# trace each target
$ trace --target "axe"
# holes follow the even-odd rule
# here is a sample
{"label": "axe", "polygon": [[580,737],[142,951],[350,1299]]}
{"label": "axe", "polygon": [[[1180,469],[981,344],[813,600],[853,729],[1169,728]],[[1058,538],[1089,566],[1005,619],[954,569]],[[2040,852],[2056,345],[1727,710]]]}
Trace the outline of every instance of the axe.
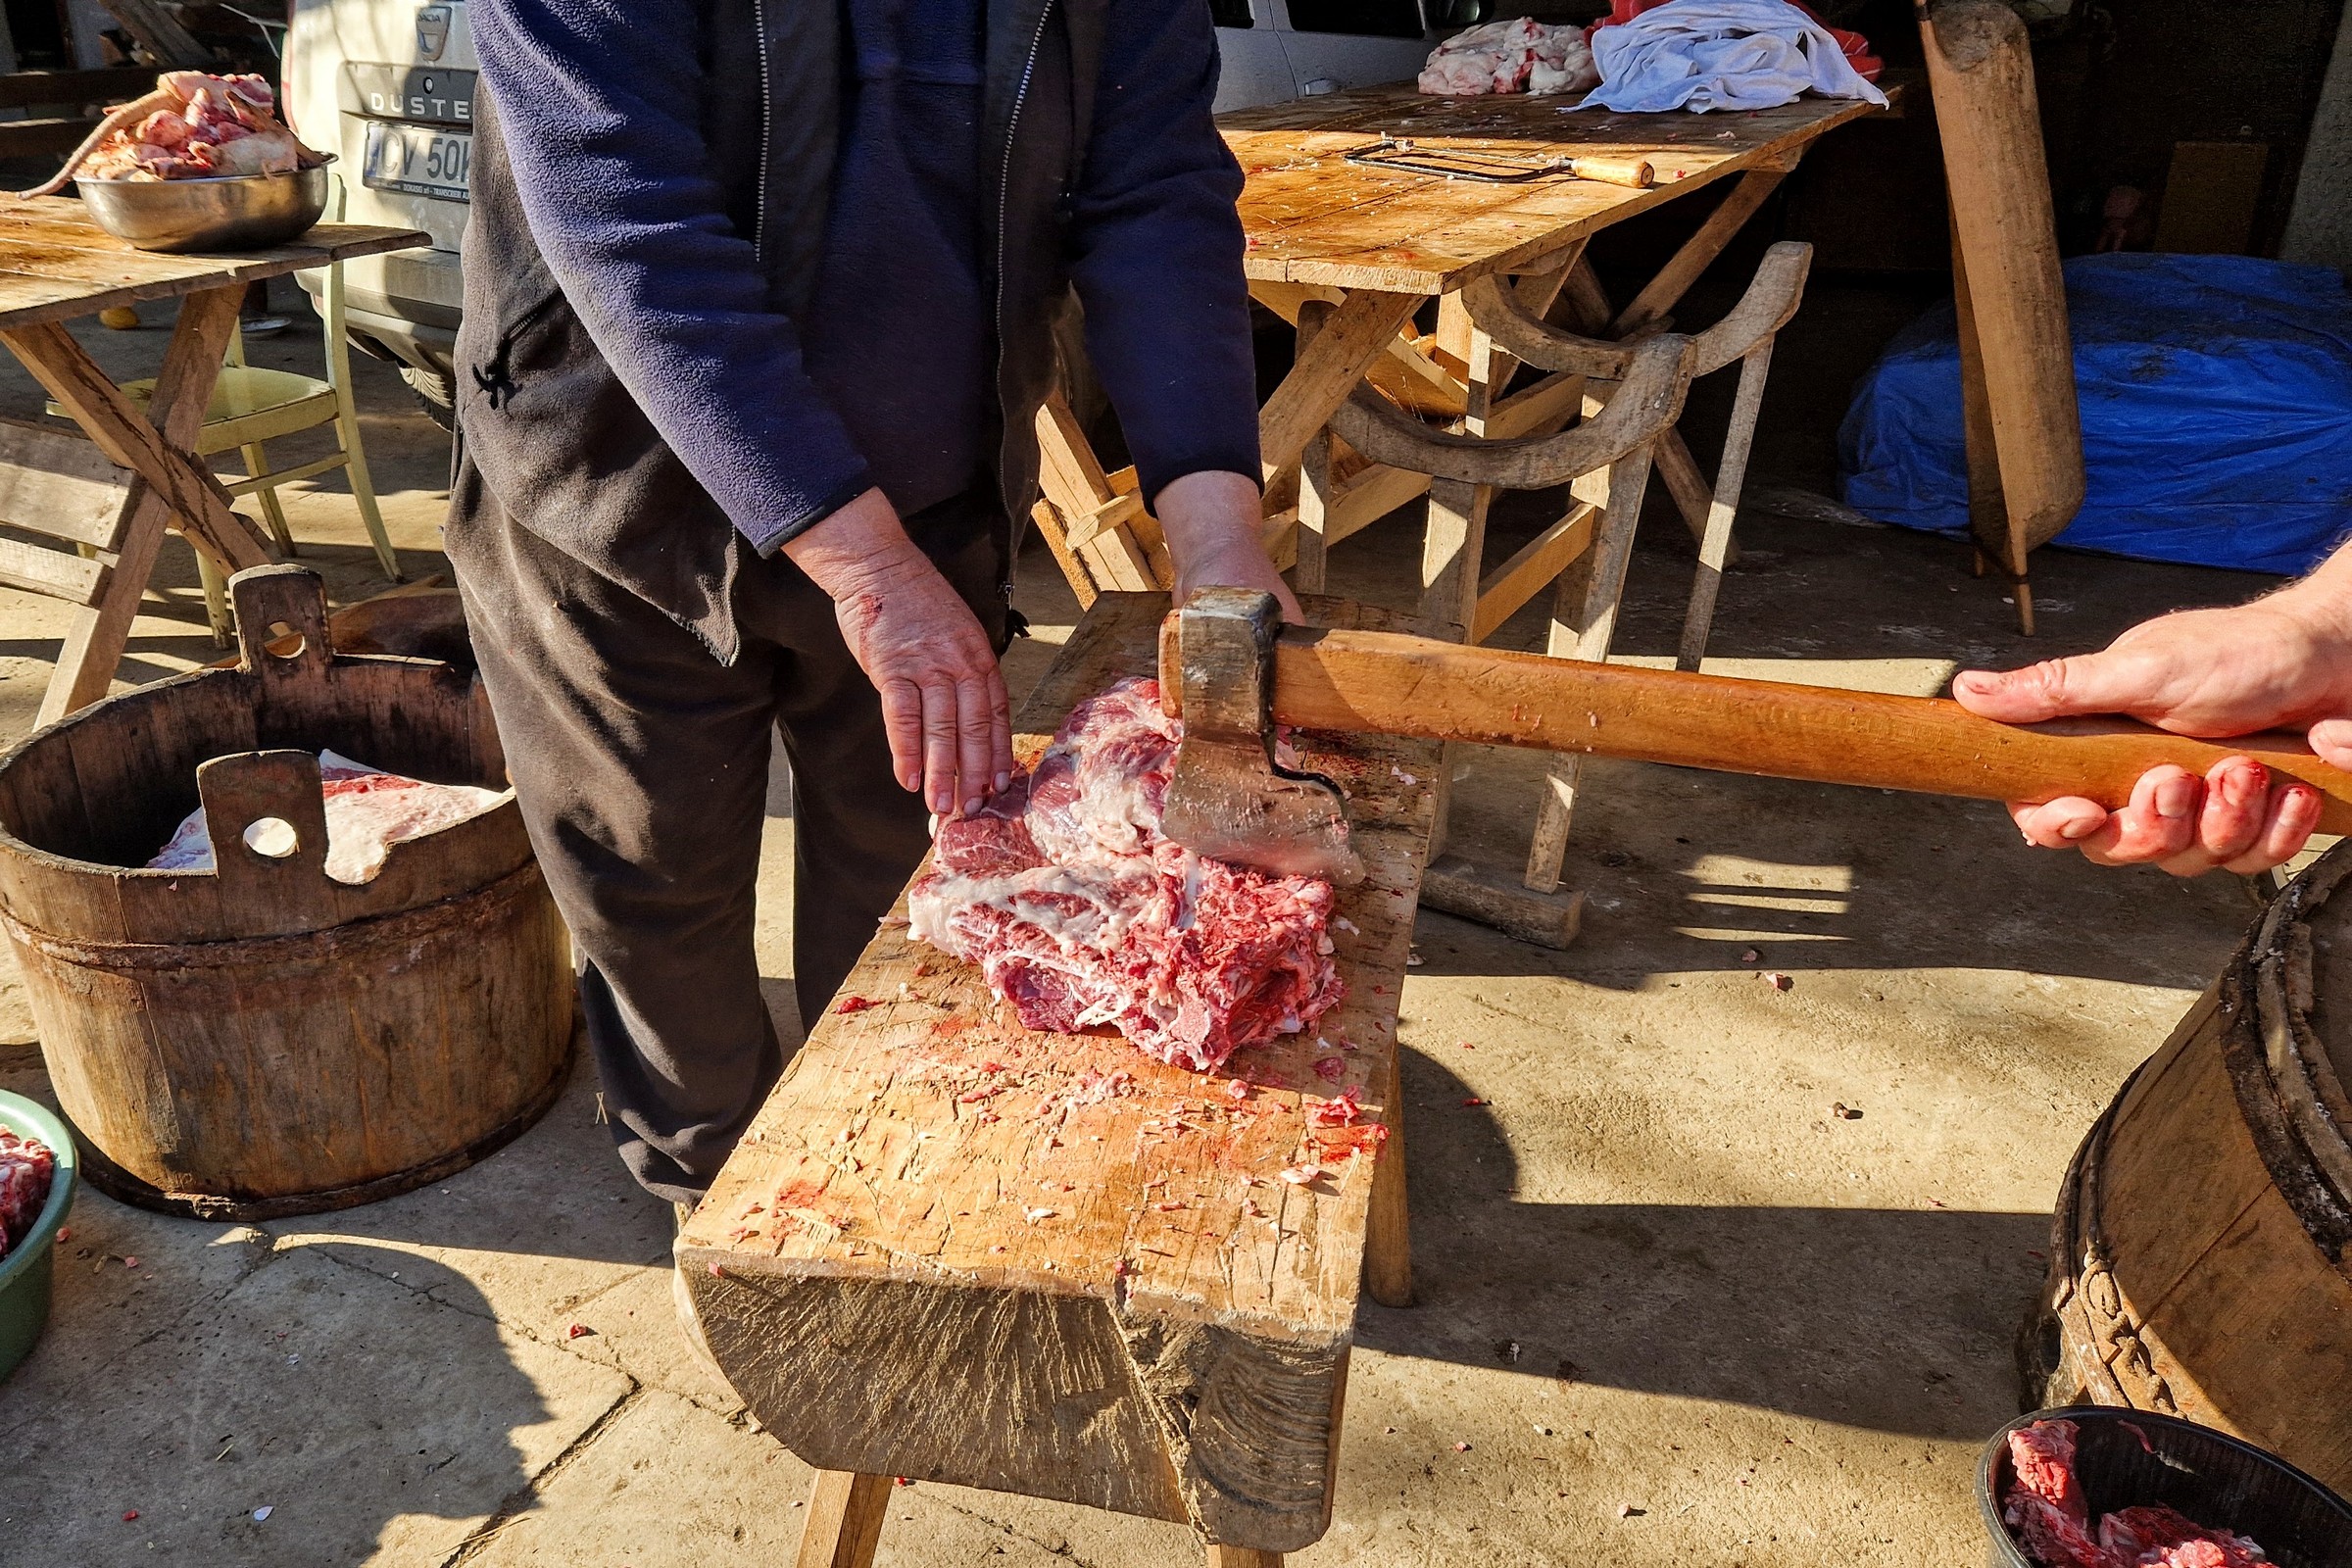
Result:
{"label": "axe", "polygon": [[2071,795],[2121,808],[2145,770],[2169,762],[2201,776],[2226,757],[2245,755],[2323,796],[2322,832],[2352,833],[2352,775],[2319,760],[2301,737],[2275,731],[2219,742],[2175,735],[2126,718],[2082,718],[2019,727],[1981,718],[1952,702],[1581,662],[1388,633],[1284,626],[1272,595],[1241,589],[1203,588],[1162,622],[1158,654],[1163,706],[1184,724],[1160,823],[1164,835],[1201,855],[1281,874],[1308,874],[1352,886],[1364,870],[1348,841],[1344,797],[1331,780],[1277,763],[1276,725],[1574,752],[1752,775],[2001,801],[2044,801]]}

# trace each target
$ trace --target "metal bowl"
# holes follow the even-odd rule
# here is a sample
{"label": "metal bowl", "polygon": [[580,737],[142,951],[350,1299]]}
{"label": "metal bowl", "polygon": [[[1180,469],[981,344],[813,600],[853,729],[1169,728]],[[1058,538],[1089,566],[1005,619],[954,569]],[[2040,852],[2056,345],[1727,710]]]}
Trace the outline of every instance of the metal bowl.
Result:
{"label": "metal bowl", "polygon": [[284,243],[314,226],[326,206],[330,171],[323,165],[289,173],[163,180],[76,179],[75,184],[93,220],[110,233],[142,251],[172,253],[254,250]]}

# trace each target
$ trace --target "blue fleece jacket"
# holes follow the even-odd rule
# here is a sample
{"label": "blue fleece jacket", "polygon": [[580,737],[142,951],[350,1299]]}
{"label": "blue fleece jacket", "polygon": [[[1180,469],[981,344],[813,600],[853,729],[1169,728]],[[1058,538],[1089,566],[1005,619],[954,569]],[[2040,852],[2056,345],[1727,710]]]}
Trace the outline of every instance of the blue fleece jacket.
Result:
{"label": "blue fleece jacket", "polygon": [[[955,494],[979,478],[994,435],[992,322],[981,264],[978,0],[850,0],[850,57],[831,217],[807,320],[775,312],[750,240],[727,218],[702,143],[699,29],[691,0],[474,0],[469,15],[485,86],[495,102],[532,235],[600,352],[673,451],[753,544],[768,552],[876,483],[905,514]],[[1085,167],[1072,197],[1069,265],[1086,315],[1089,353],[1120,417],[1148,498],[1181,474],[1216,469],[1257,476],[1253,377],[1236,199],[1242,177],[1209,119],[1217,62],[1208,9],[1197,0],[1112,0]]]}

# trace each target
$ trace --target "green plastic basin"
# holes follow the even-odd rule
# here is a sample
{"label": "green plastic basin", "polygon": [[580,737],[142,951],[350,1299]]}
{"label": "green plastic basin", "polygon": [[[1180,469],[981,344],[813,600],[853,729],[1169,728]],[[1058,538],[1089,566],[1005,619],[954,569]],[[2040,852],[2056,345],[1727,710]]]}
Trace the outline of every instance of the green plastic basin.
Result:
{"label": "green plastic basin", "polygon": [[68,1126],[57,1113],[24,1097],[0,1090],[0,1126],[43,1143],[55,1153],[57,1163],[50,1194],[33,1227],[23,1243],[0,1259],[0,1379],[5,1379],[29,1352],[39,1338],[50,1313],[56,1237],[72,1204],[78,1173],[75,1149]]}

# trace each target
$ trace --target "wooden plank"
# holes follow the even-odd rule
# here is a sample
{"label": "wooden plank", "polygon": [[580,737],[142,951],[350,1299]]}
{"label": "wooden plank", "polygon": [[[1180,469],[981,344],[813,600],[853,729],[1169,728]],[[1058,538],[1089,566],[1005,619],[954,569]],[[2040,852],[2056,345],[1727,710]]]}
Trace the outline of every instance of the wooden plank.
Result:
{"label": "wooden plank", "polygon": [[0,538],[0,583],[79,605],[92,605],[103,595],[113,569],[107,562],[58,550],[44,548],[14,539]]}
{"label": "wooden plank", "polygon": [[1496,630],[1590,548],[1598,509],[1588,503],[1579,504],[1491,572],[1480,583],[1467,639],[1472,644],[1484,644]]}
{"label": "wooden plank", "polygon": [[210,52],[185,27],[174,15],[154,0],[97,0],[100,5],[117,20],[147,52],[166,69],[211,70],[215,63]]}
{"label": "wooden plank", "polygon": [[1361,290],[1349,294],[1311,337],[1303,338],[1297,363],[1261,408],[1259,426],[1261,464],[1268,478],[1296,463],[1308,438],[1327,421],[1420,303],[1419,297]]}
{"label": "wooden plank", "polygon": [[820,1470],[815,1477],[794,1568],[870,1568],[887,1514],[894,1477]]}
{"label": "wooden plank", "polygon": [[0,328],[39,324],[151,299],[168,298],[322,266],[331,261],[428,244],[430,237],[419,231],[368,225],[318,224],[294,243],[260,251],[171,257],[136,251],[90,222],[80,201],[63,197],[0,199]]}
{"label": "wooden plank", "polygon": [[2184,141],[2174,144],[2153,243],[2158,252],[2181,254],[2248,254],[2268,153],[2266,143],[2250,141],[2225,142]]}
{"label": "wooden plank", "polygon": [[2029,45],[2024,24],[1998,0],[1953,0],[1921,18],[1956,234],[1963,260],[2006,512],[1999,537],[1979,539],[2014,575],[2023,576],[2029,552],[2056,535],[2072,519],[2084,495],[2084,473],[2066,304]]}
{"label": "wooden plank", "polygon": [[[227,506],[216,482],[187,454],[201,428],[202,417],[241,303],[241,290],[222,289],[195,296],[179,315],[146,416],[138,414],[63,329],[49,324],[0,334],[24,358],[21,340],[33,346],[25,365],[69,407],[79,407],[107,428],[108,442],[140,453],[140,477],[134,484],[113,578],[100,601],[75,612],[38,714],[40,723],[55,721],[107,694],[164,536],[176,514],[201,548],[221,549],[234,566],[267,563],[271,557]],[[207,487],[198,494],[230,521],[217,544],[207,520],[176,510],[172,495],[199,480]],[[168,482],[156,484],[149,469]]]}
{"label": "wooden plank", "polygon": [[[0,108],[24,108],[36,106],[118,104],[137,98],[154,87],[157,73],[142,67],[124,67],[77,71],[23,71],[0,75]],[[93,120],[82,121],[84,136]]]}
{"label": "wooden plank", "polygon": [[0,158],[27,158],[60,155],[74,151],[95,126],[98,121],[88,118],[66,117],[0,122]]}
{"label": "wooden plank", "polygon": [[[60,325],[48,324],[0,331],[0,336],[108,457],[132,471],[161,494],[186,533],[233,569],[273,560],[266,546],[230,509],[224,490],[183,446],[161,435],[142,411],[110,382],[75,341]],[[186,440],[192,443],[201,424],[201,405],[195,412]],[[236,303],[233,297],[225,308],[232,323]],[[215,333],[225,343],[226,331]]]}
{"label": "wooden plank", "polygon": [[1750,170],[1728,193],[1703,223],[1614,319],[1608,335],[1618,338],[1667,315],[1782,181],[1788,171],[1780,168]]}
{"label": "wooden plank", "polygon": [[[1879,110],[1860,100],[1804,99],[1784,108],[1743,116],[1562,114],[1553,103],[1521,97],[1451,100],[1421,97],[1406,85],[1329,95],[1309,105],[1270,106],[1220,116],[1220,126],[1248,175],[1240,208],[1250,244],[1244,264],[1251,279],[1440,296],[1488,271],[1527,270],[1538,259],[1700,185],[1788,159],[1830,128]],[[1505,150],[1521,155],[1639,157],[1654,164],[1659,182],[1645,191],[1564,177],[1509,186],[1484,185],[1345,164],[1345,153],[1369,144],[1385,131],[1433,149]]]}
{"label": "wooden plank", "polygon": [[[1298,1549],[1324,1531],[1377,1155],[1367,1126],[1393,1122],[1396,1004],[1430,815],[1435,747],[1358,735],[1301,734],[1307,762],[1343,779],[1370,880],[1340,895],[1332,940],[1348,997],[1318,1029],[1242,1054],[1212,1078],[1161,1065],[1115,1038],[1031,1034],[993,1002],[977,974],[885,922],[844,990],[875,1005],[822,1015],[679,1240],[678,1256],[716,1360],[762,1424],[806,1461],[824,1469],[946,1480],[1195,1523],[1209,1540],[1265,1550]],[[1071,705],[1123,673],[1152,671],[1164,596],[1105,595],[1088,613],[1017,720],[1019,754],[1033,760]],[[1342,624],[1406,625],[1405,617],[1315,599],[1309,615]],[[1352,1090],[1365,1120],[1350,1129],[1311,1126],[1307,1111]],[[1310,1155],[1327,1174],[1301,1187],[1275,1178]]]}
{"label": "wooden plank", "polygon": [[0,417],[0,520],[24,530],[109,552],[120,543],[132,474],[108,461],[87,438],[64,428]]}

